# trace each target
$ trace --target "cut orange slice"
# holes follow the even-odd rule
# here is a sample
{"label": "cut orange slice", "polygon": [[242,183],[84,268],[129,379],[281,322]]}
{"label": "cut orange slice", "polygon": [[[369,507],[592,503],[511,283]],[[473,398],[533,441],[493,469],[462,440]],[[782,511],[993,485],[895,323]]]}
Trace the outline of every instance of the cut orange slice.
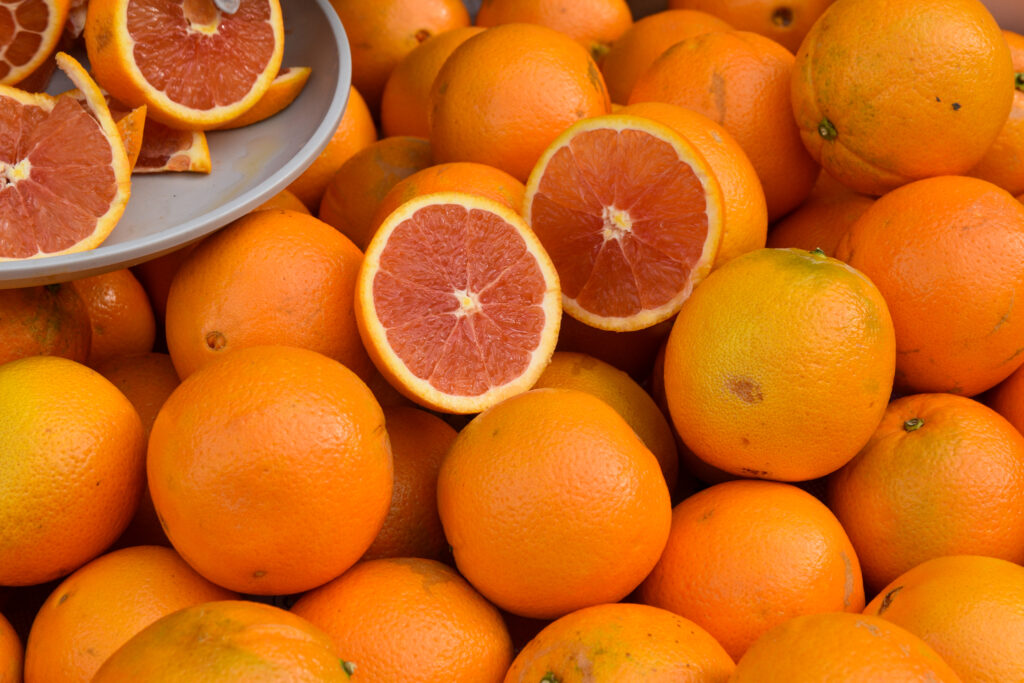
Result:
{"label": "cut orange slice", "polygon": [[206,134],[198,130],[179,130],[171,128],[156,121],[147,121],[143,135],[140,151],[133,172],[139,174],[166,172],[184,172],[207,173],[211,172],[212,164]]}
{"label": "cut orange slice", "polygon": [[271,83],[270,87],[260,100],[251,108],[239,117],[217,127],[216,129],[231,129],[246,126],[263,120],[280,112],[290,105],[299,94],[305,85],[311,73],[311,67],[286,67],[281,70]]}
{"label": "cut orange slice", "polygon": [[542,246],[520,215],[497,202],[483,197],[454,192],[429,194],[412,199],[391,213],[369,242],[356,284],[356,318],[364,344],[379,371],[394,387],[414,401],[433,410],[463,414],[476,413],[508,397],[531,388],[554,353],[560,321],[560,292],[557,273]]}
{"label": "cut orange slice", "polygon": [[1,0],[0,5],[0,84],[15,84],[24,79],[52,55],[63,32],[68,15],[70,0]]}
{"label": "cut orange slice", "polygon": [[84,96],[84,105],[70,97],[53,97],[44,93],[31,93],[0,84],[0,260],[22,259],[82,251],[96,247],[106,239],[123,213],[129,197],[131,169],[124,144],[101,91],[82,66],[65,53],[57,53],[57,64]]}
{"label": "cut orange slice", "polygon": [[241,0],[239,9],[232,14],[222,13],[212,0],[89,0],[84,35],[87,52],[96,80],[115,98],[133,107],[147,104],[149,117],[177,129],[206,130],[235,119],[255,105],[269,88],[281,65],[284,37],[282,15],[279,0]]}
{"label": "cut orange slice", "polygon": [[585,324],[604,330],[629,331],[650,327],[673,316],[712,267],[721,239],[724,219],[723,192],[709,164],[690,142],[667,126],[639,116],[612,114],[581,120],[566,130],[543,152],[528,180],[523,214],[552,258],[561,280],[564,311]]}

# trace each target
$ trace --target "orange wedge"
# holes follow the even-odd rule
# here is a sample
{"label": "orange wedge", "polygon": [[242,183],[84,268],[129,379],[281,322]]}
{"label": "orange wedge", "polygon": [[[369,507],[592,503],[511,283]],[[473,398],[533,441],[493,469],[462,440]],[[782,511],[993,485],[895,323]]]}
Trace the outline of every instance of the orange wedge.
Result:
{"label": "orange wedge", "polygon": [[68,15],[70,0],[4,0],[0,5],[0,84],[15,84],[27,77],[52,55],[63,32]]}
{"label": "orange wedge", "polygon": [[395,388],[420,405],[439,411],[463,414],[476,413],[508,397],[531,388],[553,354],[560,322],[560,292],[557,273],[543,248],[520,215],[494,200],[463,193],[447,192],[419,196],[400,206],[384,221],[368,245],[356,284],[356,318],[362,340],[379,371]]}
{"label": "orange wedge", "polygon": [[238,118],[216,127],[217,130],[243,127],[263,120],[280,112],[293,102],[305,85],[311,73],[311,67],[286,67],[281,70],[271,83],[269,89],[257,103]]}
{"label": "orange wedge", "polygon": [[207,173],[211,172],[212,164],[207,139],[204,131],[194,130],[179,130],[171,128],[156,121],[148,121],[145,128],[138,160],[132,172],[139,174],[166,172],[186,172]]}

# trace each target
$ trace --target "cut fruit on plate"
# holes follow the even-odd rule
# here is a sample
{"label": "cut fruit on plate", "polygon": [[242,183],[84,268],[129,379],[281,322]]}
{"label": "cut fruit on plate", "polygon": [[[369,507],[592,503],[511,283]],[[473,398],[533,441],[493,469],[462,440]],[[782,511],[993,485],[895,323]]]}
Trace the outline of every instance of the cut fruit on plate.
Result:
{"label": "cut fruit on plate", "polygon": [[238,118],[261,99],[278,73],[283,55],[283,20],[279,0],[242,0],[237,13],[222,13],[211,0],[90,0],[83,34],[89,59],[96,81],[117,99],[133,107],[147,104],[149,117],[176,129],[207,130]]}
{"label": "cut fruit on plate", "polygon": [[251,108],[239,117],[217,127],[218,130],[239,128],[261,121],[282,111],[299,95],[306,83],[311,73],[311,67],[286,67],[280,70],[261,99]]}
{"label": "cut fruit on plate", "polygon": [[68,15],[70,0],[3,0],[0,4],[0,84],[15,84],[27,77],[51,56],[63,32]]}
{"label": "cut fruit on plate", "polygon": [[612,114],[581,120],[567,129],[544,152],[529,177],[524,205],[524,215],[555,264],[561,282],[563,310],[574,318],[597,329],[629,331],[650,327],[676,314],[695,286],[709,273],[720,245],[724,220],[723,192],[709,164],[692,144],[669,127],[641,116]]}
{"label": "cut fruit on plate", "polygon": [[122,215],[129,197],[131,168],[124,144],[101,91],[82,66],[66,53],[57,53],[57,65],[84,95],[84,105],[72,98],[27,92],[0,84],[0,260],[25,259],[94,249],[106,239]]}
{"label": "cut fruit on plate", "polygon": [[463,193],[447,192],[424,195],[410,200],[390,214],[369,243],[356,285],[356,318],[364,344],[381,374],[397,389],[418,404],[439,411],[462,414],[476,413],[508,397],[531,388],[553,353],[560,323],[560,292],[557,273],[542,245],[519,214],[492,200]]}
{"label": "cut fruit on plate", "polygon": [[206,136],[203,131],[181,130],[174,129],[155,121],[146,121],[139,156],[133,172],[139,174],[166,172],[183,172],[210,173],[212,166],[211,157]]}

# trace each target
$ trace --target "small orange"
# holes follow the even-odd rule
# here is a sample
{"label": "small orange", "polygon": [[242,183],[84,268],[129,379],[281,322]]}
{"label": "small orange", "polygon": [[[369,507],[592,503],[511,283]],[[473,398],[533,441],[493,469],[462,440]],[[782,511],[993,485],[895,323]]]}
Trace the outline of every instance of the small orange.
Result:
{"label": "small orange", "polygon": [[22,683],[23,661],[24,655],[20,640],[16,632],[4,615],[0,613],[0,683]]}
{"label": "small orange", "polygon": [[864,591],[858,559],[845,531],[831,511],[812,495],[792,485],[777,482],[739,480],[713,485],[680,502],[673,511],[670,538],[658,563],[638,590],[642,602],[667,609],[695,622],[716,638],[734,659],[740,658],[751,644],[770,629],[797,615],[837,611],[859,612],[864,607]]}
{"label": "small orange", "polygon": [[644,383],[650,375],[658,350],[670,332],[675,318],[670,318],[651,327],[629,332],[617,332],[595,328],[578,321],[569,316],[563,315],[556,350],[585,353],[628,373],[636,382]]}
{"label": "small orange", "polygon": [[736,29],[758,33],[775,41],[787,48],[790,52],[795,53],[806,34],[817,19],[834,0],[668,0],[669,8],[702,11],[712,14],[733,25]]}
{"label": "small orange", "polygon": [[75,280],[71,284],[85,303],[91,324],[91,342],[87,364],[93,367],[114,356],[151,352],[155,341],[156,329],[154,314],[144,288],[127,268]]}
{"label": "small orange", "polygon": [[156,257],[131,267],[132,272],[146,291],[152,306],[155,317],[159,327],[163,327],[166,315],[166,304],[168,294],[173,277],[186,257],[202,240],[197,240]]}
{"label": "small orange", "polygon": [[236,594],[215,585],[200,576],[171,549],[157,546],[137,546],[108,553],[86,564],[64,580],[50,595],[40,609],[34,621],[26,644],[25,675],[27,681],[45,681],[49,683],[68,683],[90,680],[103,662],[124,643],[155,620],[179,609],[209,601],[238,598]]}
{"label": "small orange", "polygon": [[809,250],[820,249],[828,256],[834,256],[839,242],[849,228],[876,200],[872,197],[857,193],[836,181],[823,170],[809,196],[793,211],[772,225],[767,236],[767,246],[775,248],[797,248]]}
{"label": "small orange", "polygon": [[451,568],[433,560],[418,558],[394,558],[361,562],[335,580],[302,596],[291,611],[324,630],[335,642],[340,657],[353,682],[398,681],[409,683],[431,683],[435,681],[464,681],[476,683],[499,683],[512,660],[512,643],[500,613]]}
{"label": "small orange", "polygon": [[75,288],[69,284],[57,284],[0,290],[0,364],[24,357],[38,355],[49,355],[60,356],[84,363],[88,357],[92,334],[87,307]]}
{"label": "small orange", "polygon": [[1003,34],[1009,47],[1015,76],[1013,104],[1008,117],[996,139],[985,153],[978,165],[969,171],[969,175],[990,181],[1015,195],[1024,193],[1024,36],[1004,29]]}
{"label": "small orange", "polygon": [[268,209],[291,210],[297,211],[301,213],[310,213],[310,211],[302,201],[291,191],[286,188],[281,190],[261,204],[254,208],[252,211]]}

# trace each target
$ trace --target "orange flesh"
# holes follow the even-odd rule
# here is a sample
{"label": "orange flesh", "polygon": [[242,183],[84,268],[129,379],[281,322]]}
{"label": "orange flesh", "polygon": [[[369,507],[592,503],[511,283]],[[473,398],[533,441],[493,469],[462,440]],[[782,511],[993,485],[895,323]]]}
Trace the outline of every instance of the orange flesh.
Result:
{"label": "orange flesh", "polygon": [[0,0],[0,81],[15,67],[21,67],[37,54],[48,22],[49,12],[46,3],[42,0]]}
{"label": "orange flesh", "polygon": [[144,128],[142,144],[134,172],[139,173],[149,173],[165,171],[189,171],[192,164],[192,149],[199,144],[197,137],[203,135],[199,132],[173,129],[150,119]]}
{"label": "orange flesh", "polygon": [[271,59],[275,43],[269,3],[265,0],[244,0],[236,13],[228,16],[216,10],[212,0],[134,0],[127,5],[127,29],[134,41],[133,56],[145,79],[173,101],[193,109],[206,110],[235,103],[248,93]]}
{"label": "orange flesh", "polygon": [[23,104],[0,94],[0,257],[22,258],[65,250],[95,231],[98,218],[108,211],[117,191],[109,143],[98,123],[82,105],[70,98],[59,98],[49,112],[38,106]]}
{"label": "orange flesh", "polygon": [[698,177],[670,144],[644,131],[602,129],[582,132],[550,158],[531,206],[532,227],[547,250],[560,277],[563,294],[587,310],[604,316],[629,316],[663,305],[689,287],[692,266],[700,260],[708,234],[705,193]]}
{"label": "orange flesh", "polygon": [[386,331],[388,343],[413,374],[449,395],[475,396],[514,380],[524,372],[539,344],[546,318],[542,306],[546,287],[543,273],[517,230],[493,213],[452,204],[425,206],[395,228],[387,240],[373,284],[376,313]]}

